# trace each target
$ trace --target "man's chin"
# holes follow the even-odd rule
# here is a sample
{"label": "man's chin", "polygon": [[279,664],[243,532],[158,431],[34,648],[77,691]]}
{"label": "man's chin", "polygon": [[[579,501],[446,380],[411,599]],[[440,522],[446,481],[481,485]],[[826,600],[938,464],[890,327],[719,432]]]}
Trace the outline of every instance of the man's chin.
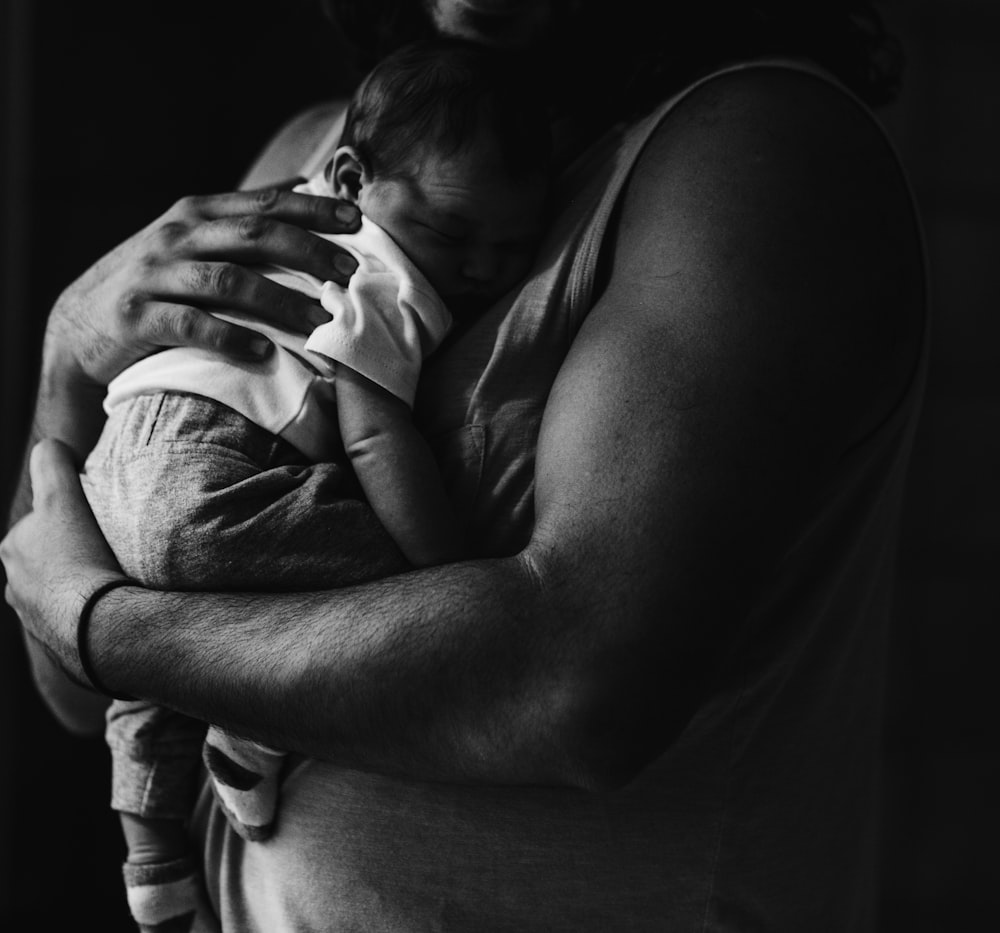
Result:
{"label": "man's chin", "polygon": [[522,2],[515,0],[462,0],[454,3],[431,4],[431,15],[438,30],[443,33],[504,48],[523,49],[538,45],[549,29],[552,12],[550,3]]}

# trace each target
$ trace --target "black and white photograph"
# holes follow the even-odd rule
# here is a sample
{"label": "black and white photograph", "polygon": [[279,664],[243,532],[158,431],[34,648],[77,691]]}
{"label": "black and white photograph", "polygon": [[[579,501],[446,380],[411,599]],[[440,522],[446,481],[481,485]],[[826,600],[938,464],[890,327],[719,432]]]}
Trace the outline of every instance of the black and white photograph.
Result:
{"label": "black and white photograph", "polygon": [[124,933],[948,933],[990,928],[1000,879],[1000,742],[993,715],[1000,598],[1000,300],[991,267],[1000,251],[1000,6],[992,0],[304,0],[154,4],[5,0],[0,7],[0,332],[3,601],[0,616],[0,930]]}

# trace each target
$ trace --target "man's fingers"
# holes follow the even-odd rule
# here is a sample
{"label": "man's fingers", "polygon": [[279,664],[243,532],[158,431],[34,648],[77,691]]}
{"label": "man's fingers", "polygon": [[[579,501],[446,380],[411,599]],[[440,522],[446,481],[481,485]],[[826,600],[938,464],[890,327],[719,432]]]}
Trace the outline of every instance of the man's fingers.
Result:
{"label": "man's fingers", "polygon": [[[84,493],[72,451],[66,444],[54,439],[43,439],[32,448],[29,461],[34,511],[15,526],[14,534],[28,522],[35,524],[29,535],[40,541],[50,541],[53,534],[57,534],[63,557],[69,556],[91,568],[100,567],[120,573],[120,569],[100,529]],[[31,547],[39,555],[37,543]]]}
{"label": "man's fingers", "polygon": [[348,201],[287,190],[281,188],[272,187],[247,191],[263,214],[325,233],[353,233],[360,227],[361,215],[356,205]]}
{"label": "man's fingers", "polygon": [[171,347],[180,346],[193,347],[221,354],[231,358],[250,361],[261,360],[271,352],[272,346],[270,341],[260,333],[218,318],[202,309],[190,306],[153,302],[146,307],[151,325],[150,339],[157,347]]}
{"label": "man's fingers", "polygon": [[358,264],[352,255],[343,248],[297,225],[278,218],[255,214],[219,218],[193,226],[186,234],[184,248],[187,255],[206,260],[221,260],[248,265],[266,265],[283,266],[313,275],[321,281],[333,280],[345,286]]}
{"label": "man's fingers", "polygon": [[176,203],[174,210],[181,214],[195,214],[206,219],[260,215],[326,233],[354,233],[360,225],[360,214],[356,206],[346,201],[294,192],[282,186],[269,186],[264,188],[221,194],[187,197]]}
{"label": "man's fingers", "polygon": [[[233,263],[186,262],[178,264],[166,273],[169,277],[157,282],[154,292],[161,301],[175,301],[181,305],[207,306],[215,310],[233,310],[264,322],[272,323],[302,334],[310,334],[315,327],[330,319],[318,302],[254,271]],[[175,340],[163,341],[167,345],[189,345],[191,340],[181,331]],[[163,326],[176,327],[188,321],[171,319],[159,323]],[[154,302],[145,309],[147,314],[156,307]]]}
{"label": "man's fingers", "polygon": [[79,532],[87,533],[97,529],[97,524],[83,491],[77,466],[71,449],[61,441],[46,438],[40,441],[31,449],[29,466],[32,488],[34,513],[50,524],[57,523],[69,542],[74,540]]}

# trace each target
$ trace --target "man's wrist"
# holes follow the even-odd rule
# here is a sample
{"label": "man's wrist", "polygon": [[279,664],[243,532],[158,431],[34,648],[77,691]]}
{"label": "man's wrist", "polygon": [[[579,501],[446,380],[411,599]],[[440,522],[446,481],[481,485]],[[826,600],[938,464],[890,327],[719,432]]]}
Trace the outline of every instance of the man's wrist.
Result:
{"label": "man's wrist", "polygon": [[58,330],[52,329],[46,335],[43,347],[34,421],[32,432],[32,443],[48,436],[62,441],[73,450],[80,464],[96,442],[104,421],[103,400],[107,388],[88,376],[66,340],[59,339]]}
{"label": "man's wrist", "polygon": [[71,340],[61,335],[60,329],[53,325],[46,333],[42,346],[39,392],[40,401],[44,399],[59,400],[82,393],[86,396],[95,397],[102,397],[106,388],[93,379],[84,369],[74,351]]}
{"label": "man's wrist", "polygon": [[90,648],[90,632],[95,608],[106,594],[118,588],[137,585],[132,580],[124,577],[114,577],[104,581],[92,591],[85,601],[77,619],[76,640],[78,666],[83,673],[85,680],[84,685],[96,692],[112,699],[123,700],[131,700],[136,698],[110,690],[95,670]]}

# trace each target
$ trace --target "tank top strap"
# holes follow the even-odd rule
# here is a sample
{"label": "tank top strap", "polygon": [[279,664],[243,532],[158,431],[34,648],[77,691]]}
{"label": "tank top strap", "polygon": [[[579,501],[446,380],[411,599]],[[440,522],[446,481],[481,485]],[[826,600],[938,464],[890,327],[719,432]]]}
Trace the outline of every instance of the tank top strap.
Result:
{"label": "tank top strap", "polygon": [[[724,76],[755,70],[775,69],[809,74],[837,88],[867,112],[868,108],[855,94],[826,69],[806,60],[773,57],[741,61],[706,74],[663,102],[637,122],[623,128],[618,126],[610,132],[605,140],[585,156],[581,165],[574,166],[562,181],[563,186],[570,186],[605,149],[614,149],[614,160],[604,180],[605,188],[592,214],[590,224],[579,242],[567,283],[567,310],[574,325],[577,329],[592,302],[597,263],[610,219],[631,172],[648,142],[667,116],[683,101],[704,86]],[[902,164],[895,146],[882,124],[872,118],[902,170]],[[907,183],[911,201],[916,203],[908,177]]]}

